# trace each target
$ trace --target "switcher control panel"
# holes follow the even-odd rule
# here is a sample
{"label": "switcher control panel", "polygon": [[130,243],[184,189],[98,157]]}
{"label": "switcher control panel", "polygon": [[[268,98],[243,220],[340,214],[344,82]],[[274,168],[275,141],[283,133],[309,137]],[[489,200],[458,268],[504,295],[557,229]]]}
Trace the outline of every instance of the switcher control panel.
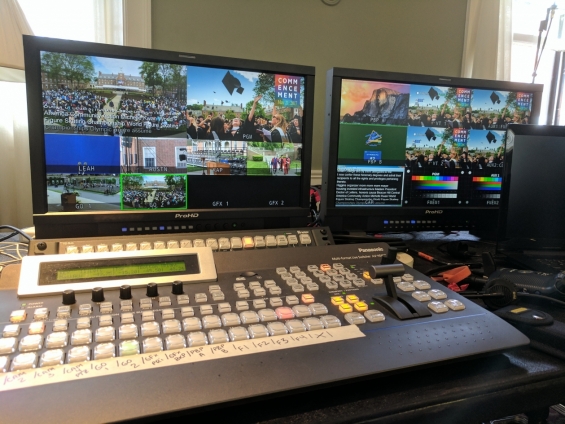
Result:
{"label": "switcher control panel", "polygon": [[[132,419],[250,399],[268,394],[289,392],[388,373],[413,367],[426,366],[482,354],[498,352],[527,344],[529,340],[506,322],[413,269],[396,262],[386,264],[388,245],[379,243],[300,248],[253,249],[223,253],[204,246],[185,253],[197,255],[201,248],[210,253],[216,275],[201,281],[172,276],[163,281],[132,285],[119,278],[104,287],[84,287],[77,273],[61,293],[18,295],[15,290],[0,290],[0,409],[6,422],[79,422],[90,416],[101,422]],[[59,261],[79,261],[83,254],[55,255]],[[116,399],[128,399],[112,409],[101,406],[116,404]],[[100,272],[87,267],[87,278]],[[59,412],[62,398],[65,402],[65,414]]]}

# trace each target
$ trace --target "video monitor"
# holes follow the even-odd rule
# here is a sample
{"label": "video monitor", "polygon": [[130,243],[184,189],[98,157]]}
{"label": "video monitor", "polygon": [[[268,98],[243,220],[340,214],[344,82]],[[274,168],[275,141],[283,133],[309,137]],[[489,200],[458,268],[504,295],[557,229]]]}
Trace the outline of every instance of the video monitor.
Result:
{"label": "video monitor", "polygon": [[324,223],[336,231],[347,230],[377,231],[478,228],[495,227],[501,191],[506,127],[509,123],[537,123],[543,86],[528,84],[335,68],[328,72],[327,109],[325,130],[322,211]]}
{"label": "video monitor", "polygon": [[304,66],[24,36],[33,194],[34,221],[39,238],[137,234],[181,231],[277,228],[301,226],[308,224],[314,78],[314,68]]}

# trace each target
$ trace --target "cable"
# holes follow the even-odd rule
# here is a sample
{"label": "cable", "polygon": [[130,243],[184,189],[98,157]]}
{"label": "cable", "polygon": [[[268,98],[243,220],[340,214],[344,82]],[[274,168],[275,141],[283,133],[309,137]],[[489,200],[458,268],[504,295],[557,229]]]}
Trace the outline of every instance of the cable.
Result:
{"label": "cable", "polygon": [[516,292],[519,297],[528,297],[545,300],[558,304],[564,307],[565,307],[565,302],[546,296],[533,294],[520,292]]}
{"label": "cable", "polygon": [[[28,240],[29,243],[31,241],[31,237],[21,230],[15,227],[8,225],[0,225],[0,230],[3,229],[9,229],[22,236]],[[1,241],[5,240],[6,239],[2,239]]]}
{"label": "cable", "polygon": [[13,233],[9,233],[9,235],[5,236],[1,238],[0,237],[0,242],[2,242],[11,238],[18,234],[17,232],[11,232]]}

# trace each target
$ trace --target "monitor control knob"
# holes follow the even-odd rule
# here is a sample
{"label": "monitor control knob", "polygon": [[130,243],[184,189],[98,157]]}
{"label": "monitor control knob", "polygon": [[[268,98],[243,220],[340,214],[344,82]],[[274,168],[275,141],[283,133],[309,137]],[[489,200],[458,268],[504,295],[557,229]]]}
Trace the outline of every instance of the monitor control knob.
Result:
{"label": "monitor control knob", "polygon": [[177,280],[172,283],[172,293],[176,295],[181,295],[184,293],[183,288],[183,282]]}
{"label": "monitor control knob", "polygon": [[127,285],[123,285],[121,286],[120,287],[120,296],[119,294],[120,299],[124,300],[128,300],[132,298],[131,290],[131,286]]}
{"label": "monitor control knob", "polygon": [[103,288],[99,287],[96,287],[92,289],[92,302],[102,302],[105,300]]}
{"label": "monitor control knob", "polygon": [[66,305],[71,305],[76,303],[75,292],[74,290],[67,290],[63,291],[63,304]]}
{"label": "monitor control knob", "polygon": [[149,297],[156,297],[159,295],[158,292],[158,287],[156,283],[149,283],[147,286],[146,296]]}

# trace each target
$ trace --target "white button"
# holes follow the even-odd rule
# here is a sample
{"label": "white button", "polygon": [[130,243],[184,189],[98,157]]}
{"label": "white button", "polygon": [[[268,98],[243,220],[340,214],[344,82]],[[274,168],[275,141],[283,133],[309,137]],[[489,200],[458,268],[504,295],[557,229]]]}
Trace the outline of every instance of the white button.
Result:
{"label": "white button", "polygon": [[269,301],[271,307],[278,307],[283,305],[283,302],[281,298],[277,297],[272,297],[274,298],[270,298]]}
{"label": "white button", "polygon": [[364,314],[365,318],[369,321],[373,323],[376,322],[380,322],[385,320],[385,317],[383,313],[379,311],[375,310],[368,310],[364,312]]}
{"label": "white button", "polygon": [[196,317],[193,317],[189,318],[185,318],[183,321],[183,325],[184,331],[197,331],[202,329],[202,324],[200,318]]}
{"label": "white button", "polygon": [[9,354],[14,352],[17,343],[17,339],[13,337],[9,337],[11,338],[0,338],[0,354]]}
{"label": "white button", "polygon": [[154,248],[155,250],[164,249],[166,248],[166,245],[164,241],[155,241],[154,244]]}
{"label": "white button", "polygon": [[42,321],[37,321],[39,322],[34,322],[30,323],[28,330],[28,334],[42,334],[45,330],[45,323]]}
{"label": "white button", "polygon": [[260,324],[253,324],[248,327],[248,332],[251,339],[263,338],[269,336],[269,333],[267,329],[264,325]]}
{"label": "white button", "polygon": [[217,329],[209,331],[208,336],[208,337],[210,344],[215,344],[226,343],[230,341],[229,336],[227,332],[225,330],[221,329]]}
{"label": "white button", "polygon": [[121,325],[119,328],[119,339],[130,339],[137,338],[138,336],[138,329],[136,325],[134,324],[124,324],[126,325]]}
{"label": "white button", "polygon": [[249,335],[247,331],[244,327],[233,327],[228,329],[228,333],[229,337],[232,342],[238,341],[245,340],[249,339]]}
{"label": "white button", "polygon": [[71,345],[76,346],[90,344],[92,341],[92,333],[90,329],[80,329],[82,330],[77,330],[72,333],[71,338]]}
{"label": "white button", "polygon": [[292,309],[296,317],[299,318],[308,317],[312,315],[311,311],[307,305],[297,305],[292,307]]}
{"label": "white button", "polygon": [[251,324],[258,323],[260,319],[259,315],[254,311],[245,311],[240,313],[241,320],[243,324]]}
{"label": "white button", "polygon": [[415,291],[412,293],[412,297],[421,302],[425,302],[431,300],[431,299],[430,295],[423,291]]}
{"label": "white button", "polygon": [[208,344],[208,339],[205,333],[201,331],[197,332],[192,332],[187,335],[187,339],[188,345],[189,347],[193,347],[204,346]]}
{"label": "white button", "polygon": [[62,331],[66,331],[68,327],[68,321],[65,319],[57,319],[59,320],[55,320],[53,324],[53,331],[55,332]]}
{"label": "white button", "polygon": [[221,301],[225,299],[225,296],[223,292],[221,291],[214,291],[210,294],[212,295],[212,300],[215,302]]}
{"label": "white button", "polygon": [[431,286],[428,282],[421,280],[416,280],[411,283],[419,290],[427,290],[431,288]]}
{"label": "white button", "polygon": [[192,241],[187,239],[184,239],[180,241],[180,247],[183,248],[192,248]]}
{"label": "white button", "polygon": [[181,323],[179,320],[175,319],[169,319],[171,320],[166,320],[162,322],[162,323],[163,334],[168,334],[179,333],[181,330]]}
{"label": "white button", "polygon": [[231,312],[231,306],[229,303],[225,302],[223,303],[219,303],[218,306],[217,304],[219,313],[224,313]]}
{"label": "white button", "polygon": [[345,320],[350,324],[355,325],[365,324],[366,320],[364,316],[357,312],[349,312],[351,313],[346,313],[344,316]]}
{"label": "white button", "polygon": [[160,337],[151,337],[144,340],[142,345],[143,347],[143,352],[146,353],[150,353],[159,352],[163,350],[163,343]]}
{"label": "white button", "polygon": [[341,322],[337,317],[330,315],[326,315],[321,317],[320,318],[325,328],[333,328],[341,326]]}
{"label": "white button", "polygon": [[20,326],[17,324],[10,324],[5,326],[2,335],[4,337],[15,337],[19,335],[20,331]]}
{"label": "white button", "polygon": [[64,362],[64,351],[61,349],[55,349],[53,350],[49,350],[43,353],[40,357],[39,363],[39,367],[51,366],[58,365],[62,365]]}
{"label": "white button", "polygon": [[37,360],[37,354],[32,352],[28,353],[23,353],[16,356],[12,361],[10,370],[13,371],[28,369],[34,368]]}
{"label": "white button", "polygon": [[45,320],[48,318],[49,312],[48,308],[36,308],[34,312],[34,320]]}
{"label": "white button", "polygon": [[233,326],[240,325],[241,321],[239,315],[235,313],[227,313],[222,315],[221,319],[224,326]]}
{"label": "white button", "polygon": [[261,321],[264,322],[276,321],[277,320],[277,316],[274,310],[270,309],[262,309],[258,311],[258,315]]}
{"label": "white button", "polygon": [[95,332],[95,341],[99,343],[103,342],[107,342],[115,340],[115,331],[113,327],[107,326],[106,327],[102,327],[98,328]]}
{"label": "white button", "polygon": [[140,250],[152,250],[152,246],[150,242],[141,242],[140,245]]}
{"label": "white button", "polygon": [[200,311],[201,315],[209,315],[213,313],[213,307],[210,305],[203,305],[200,307]]}
{"label": "white button", "polygon": [[[156,336],[160,334],[160,328],[159,324],[155,321],[150,321],[152,322],[146,322],[142,323],[141,328],[141,335],[145,337],[154,336]],[[110,340],[105,340],[108,341]]]}
{"label": "white button", "polygon": [[98,345],[93,349],[93,359],[106,359],[115,357],[115,347],[113,343],[102,343]]}
{"label": "white button", "polygon": [[284,323],[280,322],[271,322],[267,324],[267,328],[269,332],[270,335],[273,336],[283,335],[288,333],[288,330]]}
{"label": "white button", "polygon": [[111,250],[113,252],[119,252],[123,251],[123,245],[120,243],[114,243],[113,245],[112,243]]}
{"label": "white button", "polygon": [[192,307],[182,307],[181,310],[181,317],[185,318],[186,317],[190,317],[194,316],[194,308]]}
{"label": "white button", "polygon": [[186,346],[186,342],[184,337],[180,334],[174,334],[166,337],[165,342],[166,350],[171,350],[185,348]]}
{"label": "white button", "polygon": [[450,299],[448,300],[447,300],[443,303],[450,309],[456,311],[463,310],[465,309],[465,305],[461,302],[458,300],[454,299]]}
{"label": "white button", "polygon": [[126,246],[125,250],[128,251],[136,251],[137,249],[137,244],[132,242],[130,242],[126,244]]}
{"label": "white button", "polygon": [[249,309],[249,305],[248,305],[247,301],[237,301],[236,304],[236,310],[239,311],[247,310]]}
{"label": "white button", "polygon": [[324,304],[320,303],[313,303],[308,306],[313,316],[314,315],[321,315],[329,313],[327,308]]}
{"label": "white button", "polygon": [[295,305],[299,304],[299,300],[297,296],[291,295],[286,297],[286,301],[288,305]]}
{"label": "white button", "polygon": [[401,282],[397,284],[397,288],[402,291],[405,292],[415,291],[415,286],[407,282]]}
{"label": "white button", "polygon": [[202,324],[204,329],[208,329],[217,328],[221,327],[222,324],[220,318],[216,315],[209,315],[202,318]]}
{"label": "white button", "polygon": [[205,293],[196,293],[195,296],[195,301],[198,303],[203,303],[207,301],[207,294]]}
{"label": "white button", "polygon": [[77,320],[77,328],[79,329],[83,329],[90,328],[91,323],[89,317],[82,317]]}
{"label": "white button", "polygon": [[428,304],[428,308],[437,313],[443,313],[448,311],[449,310],[447,306],[441,302],[437,301],[433,301]]}
{"label": "white button", "polygon": [[79,346],[73,348],[68,351],[67,356],[67,363],[72,363],[88,361],[90,360],[90,350],[88,346]]}
{"label": "white button", "polygon": [[305,326],[308,331],[320,330],[324,328],[324,327],[320,319],[313,317],[308,317],[303,320],[303,322]]}
{"label": "white button", "polygon": [[133,313],[125,313],[121,314],[121,323],[124,324],[132,324],[134,321],[134,317]]}
{"label": "white button", "polygon": [[255,299],[257,300],[253,300],[253,307],[256,309],[261,309],[266,307],[266,301],[263,299]]}
{"label": "white button", "polygon": [[437,289],[431,289],[433,290],[429,290],[428,293],[432,298],[438,300],[447,298],[447,297],[446,293],[441,290]]}
{"label": "white button", "polygon": [[45,342],[45,347],[49,349],[55,348],[59,348],[67,346],[67,334],[64,332],[54,332],[56,333],[51,333],[46,337]]}
{"label": "white button", "polygon": [[178,241],[174,240],[171,240],[167,241],[167,249],[177,249],[179,248],[179,244]]}
{"label": "white button", "polygon": [[285,326],[287,327],[289,333],[298,333],[305,332],[306,328],[302,320],[294,319],[292,319],[285,322]]}

